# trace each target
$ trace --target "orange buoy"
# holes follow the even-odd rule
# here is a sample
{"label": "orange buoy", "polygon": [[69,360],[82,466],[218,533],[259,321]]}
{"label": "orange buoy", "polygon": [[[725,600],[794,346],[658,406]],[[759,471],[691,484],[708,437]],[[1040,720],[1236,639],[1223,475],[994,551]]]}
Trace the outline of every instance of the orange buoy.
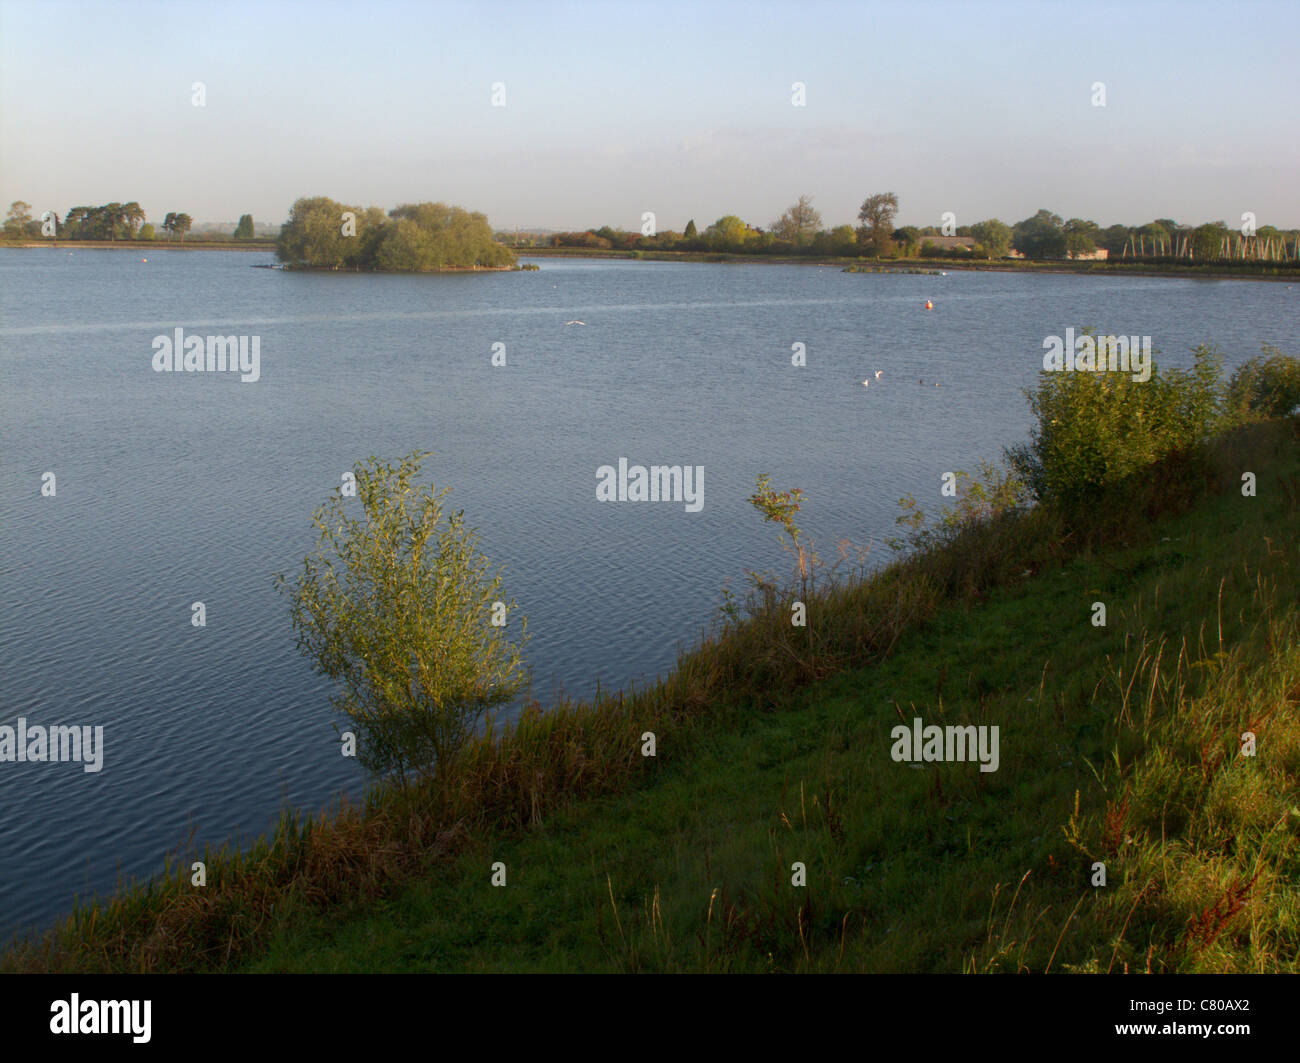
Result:
{"label": "orange buoy", "polygon": [[142,263],[147,263],[147,258],[142,258]]}
{"label": "orange buoy", "polygon": [[928,311],[933,309],[933,305],[932,301],[927,300],[925,307]]}

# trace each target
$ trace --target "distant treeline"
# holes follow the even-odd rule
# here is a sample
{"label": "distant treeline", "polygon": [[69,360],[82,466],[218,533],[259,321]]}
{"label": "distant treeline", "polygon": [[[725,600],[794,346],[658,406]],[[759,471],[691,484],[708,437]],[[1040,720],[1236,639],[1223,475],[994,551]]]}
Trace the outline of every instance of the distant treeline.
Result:
{"label": "distant treeline", "polygon": [[[97,206],[75,206],[67,210],[61,219],[57,212],[47,211],[37,218],[32,217],[32,205],[23,201],[14,201],[9,208],[4,225],[5,237],[12,240],[45,239],[76,240],[103,240],[113,242],[118,240],[151,241],[158,239],[158,234],[138,202],[114,202]],[[194,224],[191,215],[183,212],[168,212],[159,226],[169,239],[178,237],[182,243]],[[253,239],[254,223],[251,214],[243,214],[233,234],[235,240]],[[229,239],[233,238],[217,233],[205,233],[199,239]]]}
{"label": "distant treeline", "polygon": [[406,204],[387,212],[378,207],[365,208],[339,203],[323,196],[297,199],[277,242],[277,256],[287,265],[315,268],[421,272],[448,269],[502,269],[516,264],[515,252],[497,241],[485,215],[440,203]]}
{"label": "distant treeline", "polygon": [[1011,226],[995,218],[963,225],[895,227],[899,199],[893,192],[868,196],[858,215],[859,224],[825,227],[809,196],[803,196],[766,228],[754,226],[735,215],[725,215],[700,232],[692,218],[683,231],[661,230],[651,235],[609,227],[543,235],[499,233],[499,238],[516,246],[658,251],[690,251],[753,254],[896,258],[996,259],[1010,256],[1041,260],[1091,258],[1129,259],[1162,258],[1199,261],[1252,260],[1300,262],[1300,230],[1281,230],[1269,225],[1230,228],[1223,220],[1192,227],[1164,217],[1136,227],[1117,224],[1104,228],[1091,220],[1062,217],[1044,208]]}

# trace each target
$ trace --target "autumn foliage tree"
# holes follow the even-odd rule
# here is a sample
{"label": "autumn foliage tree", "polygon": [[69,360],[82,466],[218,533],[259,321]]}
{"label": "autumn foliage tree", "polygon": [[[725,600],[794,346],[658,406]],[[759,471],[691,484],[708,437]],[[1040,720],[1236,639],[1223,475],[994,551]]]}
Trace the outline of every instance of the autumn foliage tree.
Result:
{"label": "autumn foliage tree", "polygon": [[894,220],[899,208],[898,196],[891,192],[870,195],[863,203],[858,215],[861,224],[860,237],[869,237],[877,257],[887,253],[892,249],[891,235],[894,229]]}

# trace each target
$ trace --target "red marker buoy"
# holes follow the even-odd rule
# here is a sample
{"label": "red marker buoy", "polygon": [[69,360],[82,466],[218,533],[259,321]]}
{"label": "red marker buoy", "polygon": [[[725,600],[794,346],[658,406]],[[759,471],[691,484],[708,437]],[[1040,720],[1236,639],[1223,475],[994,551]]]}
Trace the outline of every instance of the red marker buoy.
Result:
{"label": "red marker buoy", "polygon": [[932,301],[927,300],[925,307],[928,311],[933,309],[933,305]]}

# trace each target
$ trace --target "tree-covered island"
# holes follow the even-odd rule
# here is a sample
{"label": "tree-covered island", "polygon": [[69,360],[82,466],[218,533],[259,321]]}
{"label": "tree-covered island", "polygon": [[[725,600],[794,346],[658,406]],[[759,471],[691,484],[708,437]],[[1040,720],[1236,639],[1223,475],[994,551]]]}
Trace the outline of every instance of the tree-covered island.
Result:
{"label": "tree-covered island", "polygon": [[486,215],[441,203],[405,204],[386,212],[380,207],[363,208],[339,203],[326,197],[304,197],[295,202],[278,238],[276,253],[281,262],[290,268],[371,270],[401,272],[427,272],[451,270],[498,270],[513,268],[517,259],[513,250],[496,241]]}

